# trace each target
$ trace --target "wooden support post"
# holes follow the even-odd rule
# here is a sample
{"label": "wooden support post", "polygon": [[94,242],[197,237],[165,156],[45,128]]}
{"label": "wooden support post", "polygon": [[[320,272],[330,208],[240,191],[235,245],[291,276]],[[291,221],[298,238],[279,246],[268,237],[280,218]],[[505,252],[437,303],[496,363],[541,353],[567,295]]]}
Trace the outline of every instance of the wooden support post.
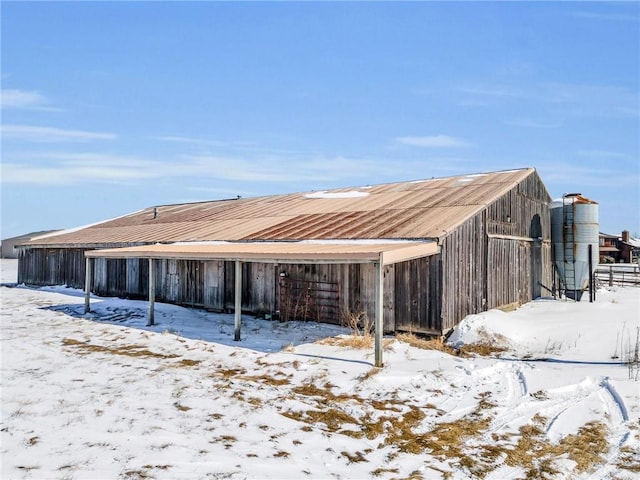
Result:
{"label": "wooden support post", "polygon": [[92,280],[93,272],[93,260],[90,258],[85,258],[85,314],[90,312],[90,296]]}
{"label": "wooden support post", "polygon": [[241,337],[241,311],[242,289],[242,263],[236,259],[235,264],[235,305],[234,309],[235,317],[235,326],[234,341],[240,341]]}
{"label": "wooden support post", "polygon": [[611,264],[609,267],[609,285],[610,287],[613,286],[613,267]]}
{"label": "wooden support post", "polygon": [[154,317],[155,297],[155,263],[153,259],[149,257],[149,274],[148,287],[149,291],[148,320],[147,326],[151,326],[155,325]]}
{"label": "wooden support post", "polygon": [[589,244],[587,249],[587,253],[589,256],[589,303],[593,303],[596,297],[596,292],[594,287],[593,289],[593,259],[592,255],[593,249],[593,245]]}
{"label": "wooden support post", "polygon": [[376,268],[376,272],[375,279],[376,283],[375,314],[375,356],[375,367],[383,367],[382,352],[383,330],[383,306],[384,268],[381,253],[379,261],[375,264]]}

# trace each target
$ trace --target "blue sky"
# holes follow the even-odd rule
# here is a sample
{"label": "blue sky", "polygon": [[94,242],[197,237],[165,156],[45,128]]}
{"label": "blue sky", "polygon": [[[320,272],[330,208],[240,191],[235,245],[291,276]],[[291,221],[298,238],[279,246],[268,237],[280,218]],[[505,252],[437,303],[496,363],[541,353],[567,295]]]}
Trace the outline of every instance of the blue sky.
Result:
{"label": "blue sky", "polygon": [[42,229],[72,227],[128,213],[151,205],[353,186],[534,166],[554,197],[577,191],[599,202],[601,232],[640,231],[640,3],[552,2],[452,2],[263,3],[183,2],[2,2],[2,238]]}

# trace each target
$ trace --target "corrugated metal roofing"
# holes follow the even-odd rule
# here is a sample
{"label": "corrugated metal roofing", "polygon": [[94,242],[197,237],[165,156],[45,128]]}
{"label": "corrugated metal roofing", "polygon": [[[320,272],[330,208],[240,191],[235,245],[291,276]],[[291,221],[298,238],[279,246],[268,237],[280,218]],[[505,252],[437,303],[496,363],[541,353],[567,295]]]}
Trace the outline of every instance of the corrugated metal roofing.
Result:
{"label": "corrugated metal roofing", "polygon": [[261,241],[323,239],[435,239],[443,237],[454,228],[487,206],[535,171],[531,168],[517,170],[352,188],[337,189],[326,192],[302,193],[153,207],[81,229],[31,241],[28,245],[54,246],[89,246],[164,243],[183,241]]}
{"label": "corrugated metal roofing", "polygon": [[341,263],[352,262],[361,263],[382,261],[383,264],[390,264],[438,253],[439,246],[433,242],[360,243],[356,242],[349,243],[270,242],[255,242],[208,244],[167,244],[96,250],[86,252],[86,256],[90,258],[150,258],[157,259],[164,258],[233,260],[250,261],[267,261],[280,263],[291,262],[330,262]]}

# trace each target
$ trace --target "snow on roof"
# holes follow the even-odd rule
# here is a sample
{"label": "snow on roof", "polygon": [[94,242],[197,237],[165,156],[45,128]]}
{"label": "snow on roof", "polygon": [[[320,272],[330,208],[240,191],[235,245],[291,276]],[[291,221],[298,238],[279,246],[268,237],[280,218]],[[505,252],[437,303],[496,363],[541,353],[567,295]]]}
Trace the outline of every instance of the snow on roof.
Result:
{"label": "snow on roof", "polygon": [[635,248],[640,248],[640,239],[631,237],[628,242],[624,242],[634,247]]}
{"label": "snow on roof", "polygon": [[58,230],[41,235],[31,238],[31,240],[40,240],[76,232],[90,227],[94,227],[99,225],[132,215],[138,214],[145,210],[139,210],[134,212],[122,215],[108,219],[80,226],[62,230]]}
{"label": "snow on roof", "polygon": [[367,192],[354,191],[342,192],[335,192],[320,191],[303,195],[305,198],[314,199],[330,199],[349,198],[367,197],[370,194]]}
{"label": "snow on roof", "polygon": [[549,205],[551,209],[557,208],[576,203],[577,204],[597,204],[597,202],[587,198],[578,193],[579,194],[567,194],[566,196],[554,199],[553,199]]}

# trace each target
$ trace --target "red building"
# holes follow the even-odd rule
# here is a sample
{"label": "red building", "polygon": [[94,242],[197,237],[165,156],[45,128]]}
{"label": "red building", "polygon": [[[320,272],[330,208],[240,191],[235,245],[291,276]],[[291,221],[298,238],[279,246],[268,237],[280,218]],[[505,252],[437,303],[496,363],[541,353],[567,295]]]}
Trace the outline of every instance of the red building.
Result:
{"label": "red building", "polygon": [[631,238],[629,231],[624,230],[621,236],[611,235],[600,232],[599,237],[599,249],[600,263],[630,263],[637,262],[640,257],[640,239]]}

